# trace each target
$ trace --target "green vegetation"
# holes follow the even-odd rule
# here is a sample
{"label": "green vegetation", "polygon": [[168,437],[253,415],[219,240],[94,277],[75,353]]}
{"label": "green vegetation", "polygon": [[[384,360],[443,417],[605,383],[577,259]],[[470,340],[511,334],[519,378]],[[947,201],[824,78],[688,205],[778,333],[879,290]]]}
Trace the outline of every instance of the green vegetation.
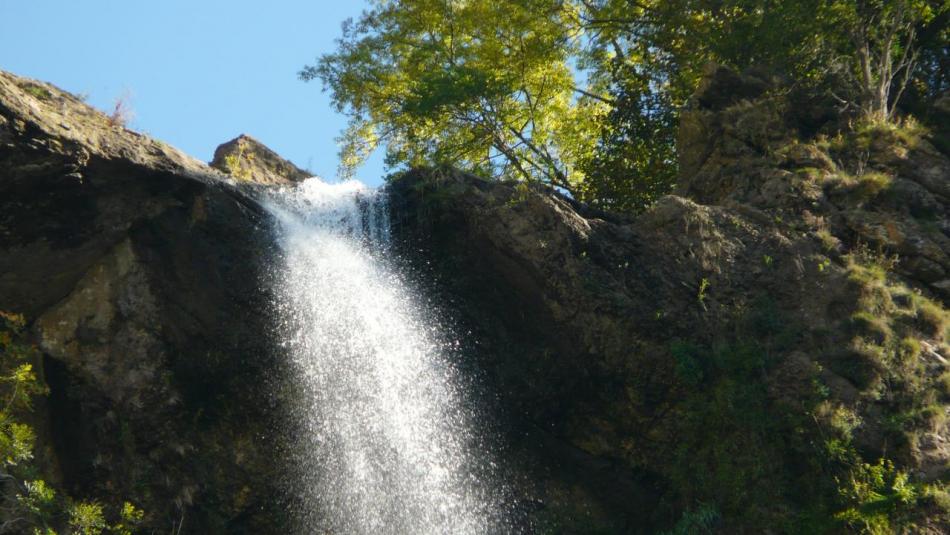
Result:
{"label": "green vegetation", "polygon": [[907,474],[895,469],[893,463],[881,458],[876,464],[859,463],[853,467],[839,490],[844,501],[849,504],[848,508],[836,514],[836,518],[855,530],[864,533],[885,535],[895,532],[892,522],[917,502],[919,487],[911,483]]}
{"label": "green vegetation", "polygon": [[224,164],[228,172],[231,176],[240,180],[250,180],[251,176],[251,170],[249,166],[254,160],[254,155],[246,153],[246,144],[242,141],[238,141],[238,150],[236,154],[229,154],[224,157]]}
{"label": "green vegetation", "polygon": [[[669,349],[677,379],[683,386],[673,457],[666,467],[671,482],[673,510],[686,511],[673,532],[704,533],[706,529],[693,524],[690,503],[703,503],[721,525],[790,533],[853,532],[875,534],[902,532],[923,520],[924,512],[937,508],[945,515],[950,502],[943,482],[918,482],[901,464],[918,444],[920,435],[942,428],[946,419],[945,401],[950,398],[950,371],[938,372],[924,359],[925,344],[945,341],[950,314],[936,303],[908,289],[891,275],[897,259],[860,247],[844,258],[849,287],[855,292],[854,311],[837,329],[805,335],[766,300],[754,303],[733,327],[719,331],[729,334],[712,346],[685,341],[674,342]],[[785,361],[773,358],[792,348],[810,352],[809,347],[832,349],[827,357],[811,363],[812,388],[776,393],[771,378]],[[859,389],[859,400],[843,401],[823,379],[824,364]],[[883,453],[858,446],[858,434],[882,433]],[[865,402],[872,403],[880,412],[866,419]],[[804,344],[801,337],[816,338]]]}
{"label": "green vegetation", "polygon": [[698,287],[697,298],[701,305],[705,308],[705,302],[707,295],[707,291],[710,286],[710,281],[705,277],[701,279]]}
{"label": "green vegetation", "polygon": [[33,463],[35,434],[33,427],[29,423],[34,397],[46,394],[47,390],[34,371],[39,355],[35,347],[26,342],[25,321],[22,316],[0,311],[0,398],[3,402],[0,411],[0,479],[2,483],[0,533],[30,533],[46,535],[55,535],[58,529],[81,535],[97,535],[106,533],[114,535],[132,535],[144,519],[144,513],[126,500],[116,512],[117,522],[107,522],[107,508],[97,501],[77,501],[55,490],[41,478],[40,469]]}
{"label": "green vegetation", "polygon": [[[767,365],[765,350],[755,344],[727,345],[711,348],[680,342],[671,347],[680,379],[689,386],[679,410],[681,414],[675,434],[677,438],[668,467],[672,487],[677,490],[676,502],[708,504],[699,511],[716,511],[728,525],[736,525],[765,527],[774,524],[780,518],[769,511],[771,504],[788,501],[792,487],[781,461],[784,443],[792,430],[771,411],[765,384],[761,379]],[[695,525],[689,514],[683,516],[673,533],[683,532],[681,525]]]}
{"label": "green vegetation", "polygon": [[27,84],[22,86],[25,91],[32,96],[40,100],[46,100],[52,97],[52,95],[49,90],[44,87],[38,85],[32,84]]}
{"label": "green vegetation", "polygon": [[426,0],[376,0],[362,17],[345,23],[338,50],[300,71],[304,80],[321,79],[338,109],[351,119],[341,138],[342,174],[347,175],[376,148],[385,145],[390,166],[449,164],[490,177],[541,182],[568,190],[577,198],[613,211],[634,212],[671,190],[677,174],[676,135],[678,111],[696,89],[708,62],[784,76],[807,93],[828,98],[862,119],[857,123],[883,128],[897,119],[896,110],[906,92],[919,105],[933,100],[947,86],[947,21],[950,5],[940,0],[807,0],[803,1],[725,0],[516,0],[511,2]]}
{"label": "green vegetation", "polygon": [[697,508],[686,511],[671,531],[663,533],[662,535],[698,535],[714,533],[714,528],[720,517],[718,510],[713,506],[706,504],[700,504]]}

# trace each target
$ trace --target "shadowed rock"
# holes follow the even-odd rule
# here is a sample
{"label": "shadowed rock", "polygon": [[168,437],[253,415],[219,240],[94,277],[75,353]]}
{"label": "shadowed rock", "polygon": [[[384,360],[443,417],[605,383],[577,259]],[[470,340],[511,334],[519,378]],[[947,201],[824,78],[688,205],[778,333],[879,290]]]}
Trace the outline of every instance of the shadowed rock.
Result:
{"label": "shadowed rock", "polygon": [[268,333],[265,264],[271,242],[262,210],[252,196],[228,177],[168,145],[127,129],[55,86],[0,72],[0,309],[26,314],[44,358],[35,365],[51,393],[38,404],[38,459],[44,477],[77,499],[98,499],[113,508],[115,499],[128,500],[147,512],[148,524],[164,531],[184,518],[183,533],[281,533],[274,440],[263,440],[276,420],[264,386],[274,364]]}

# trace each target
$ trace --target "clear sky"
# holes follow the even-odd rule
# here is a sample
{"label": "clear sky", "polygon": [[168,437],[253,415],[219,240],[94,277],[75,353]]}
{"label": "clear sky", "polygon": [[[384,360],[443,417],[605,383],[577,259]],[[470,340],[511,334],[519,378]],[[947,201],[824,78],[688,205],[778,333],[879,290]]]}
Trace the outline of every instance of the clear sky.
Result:
{"label": "clear sky", "polygon": [[[101,109],[111,109],[117,97],[128,94],[134,115],[130,127],[167,142],[202,160],[209,161],[217,145],[246,132],[293,162],[331,180],[336,176],[337,146],[335,141],[346,120],[334,111],[319,81],[304,83],[295,74],[319,55],[333,50],[343,19],[357,16],[366,6],[365,0],[0,0],[0,69],[53,83],[71,92],[88,94],[88,102]],[[367,184],[379,184],[384,173],[381,155],[375,155],[356,174]]]}

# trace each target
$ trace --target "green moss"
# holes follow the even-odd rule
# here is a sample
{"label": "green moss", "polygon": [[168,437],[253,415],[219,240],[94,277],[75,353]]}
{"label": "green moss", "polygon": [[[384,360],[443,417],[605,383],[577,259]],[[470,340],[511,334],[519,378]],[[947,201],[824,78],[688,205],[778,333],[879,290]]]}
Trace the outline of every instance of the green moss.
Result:
{"label": "green moss", "polygon": [[869,390],[879,385],[885,370],[884,358],[885,352],[884,348],[859,338],[854,340],[847,348],[835,355],[829,363],[829,367],[836,373],[846,378],[860,390]]}
{"label": "green moss", "polygon": [[939,483],[925,486],[921,494],[920,498],[924,505],[928,505],[934,508],[943,516],[950,514],[950,493],[945,485]]}
{"label": "green moss", "polygon": [[859,247],[847,256],[846,263],[848,282],[858,293],[858,311],[871,313],[876,316],[883,317],[892,313],[895,307],[892,297],[892,290],[888,285],[888,273],[892,271],[897,261],[896,257],[890,257],[880,253],[873,253],[865,247]]}
{"label": "green moss", "polygon": [[840,245],[840,241],[827,229],[819,229],[815,234],[821,242],[822,246],[825,251],[832,251],[837,250]]}
{"label": "green moss", "polygon": [[840,134],[824,142],[828,150],[839,155],[858,155],[876,151],[881,151],[889,147],[896,146],[911,148],[916,147],[924,137],[929,135],[928,129],[909,116],[903,120],[884,123],[863,121],[858,123],[850,132]]}
{"label": "green moss", "polygon": [[52,94],[49,90],[42,86],[30,83],[26,83],[20,86],[25,92],[37,99],[42,100],[47,100],[52,98]]}
{"label": "green moss", "polygon": [[889,189],[893,181],[893,177],[887,174],[879,172],[867,172],[855,178],[856,182],[852,188],[851,192],[859,201],[867,201],[877,197],[881,193]]}
{"label": "green moss", "polygon": [[877,122],[863,122],[858,124],[854,132],[854,138],[859,148],[868,149],[880,148],[884,146],[897,145],[909,148],[916,147],[928,133],[927,129],[911,116],[908,116],[902,120],[883,123]]}

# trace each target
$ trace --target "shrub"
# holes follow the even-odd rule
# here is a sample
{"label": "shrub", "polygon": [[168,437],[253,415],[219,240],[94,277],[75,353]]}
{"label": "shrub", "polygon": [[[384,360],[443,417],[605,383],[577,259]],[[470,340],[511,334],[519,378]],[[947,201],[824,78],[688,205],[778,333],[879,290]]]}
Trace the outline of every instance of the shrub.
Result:
{"label": "shrub", "polygon": [[892,176],[879,172],[867,172],[855,178],[856,182],[850,192],[855,196],[857,200],[864,202],[871,200],[890,187],[893,181]]}
{"label": "shrub", "polygon": [[946,332],[950,324],[950,314],[938,304],[928,299],[919,296],[915,301],[916,314],[919,321],[919,325],[923,332],[939,341],[944,340],[947,336]]}
{"label": "shrub", "polygon": [[850,319],[850,327],[853,333],[863,336],[869,337],[877,344],[883,344],[892,337],[892,333],[885,318],[879,317],[867,312],[861,311],[852,315]]}
{"label": "shrub", "polygon": [[714,505],[701,503],[697,508],[686,510],[672,530],[660,534],[663,535],[699,535],[713,533],[716,525],[720,519],[720,514],[718,510]]}
{"label": "shrub", "polygon": [[915,362],[918,358],[922,350],[920,342],[914,338],[910,337],[906,337],[901,340],[898,353],[901,361],[905,363]]}
{"label": "shrub", "polygon": [[250,166],[245,164],[245,162],[250,163],[254,161],[254,155],[246,153],[246,146],[243,140],[238,140],[238,149],[236,154],[229,154],[224,157],[224,165],[228,172],[231,176],[240,180],[250,180],[252,174]]}
{"label": "shrub", "polygon": [[69,526],[77,533],[83,535],[99,535],[108,527],[105,518],[102,505],[96,502],[79,502],[71,507],[69,514]]}
{"label": "shrub", "polygon": [[892,522],[916,503],[919,492],[918,487],[911,483],[909,476],[905,473],[896,469],[891,461],[881,458],[876,464],[860,463],[854,466],[844,480],[839,482],[839,492],[844,501],[848,504],[847,508],[835,515],[837,519],[851,528],[864,533],[886,535],[893,533]]}
{"label": "shrub", "polygon": [[22,87],[25,92],[38,99],[39,100],[45,100],[50,99],[52,95],[49,90],[44,87],[38,85],[32,84],[26,84]]}
{"label": "shrub", "polygon": [[108,525],[101,503],[95,502],[80,502],[71,504],[68,496],[60,495],[44,481],[36,477],[38,470],[32,463],[35,437],[32,427],[23,421],[28,420],[34,397],[45,394],[47,390],[33,372],[33,362],[39,358],[38,350],[26,341],[25,329],[26,323],[23,316],[0,311],[0,399],[4,400],[0,405],[0,477],[6,488],[12,488],[15,492],[5,495],[0,494],[0,507],[16,521],[0,523],[0,533],[34,533],[55,535],[54,526],[59,527],[65,520],[73,533],[84,535],[98,535],[106,529],[119,535],[131,535],[145,516],[127,501],[119,513],[120,522],[115,525]]}
{"label": "shrub", "polygon": [[933,506],[945,515],[950,513],[950,494],[944,486],[938,484],[926,485],[921,494],[921,501]]}
{"label": "shrub", "polygon": [[950,371],[946,371],[939,376],[936,381],[937,386],[940,392],[945,399],[950,399]]}
{"label": "shrub", "polygon": [[114,102],[112,111],[108,114],[108,121],[111,126],[126,127],[132,119],[134,115],[130,103],[130,98],[127,93],[116,98]]}

